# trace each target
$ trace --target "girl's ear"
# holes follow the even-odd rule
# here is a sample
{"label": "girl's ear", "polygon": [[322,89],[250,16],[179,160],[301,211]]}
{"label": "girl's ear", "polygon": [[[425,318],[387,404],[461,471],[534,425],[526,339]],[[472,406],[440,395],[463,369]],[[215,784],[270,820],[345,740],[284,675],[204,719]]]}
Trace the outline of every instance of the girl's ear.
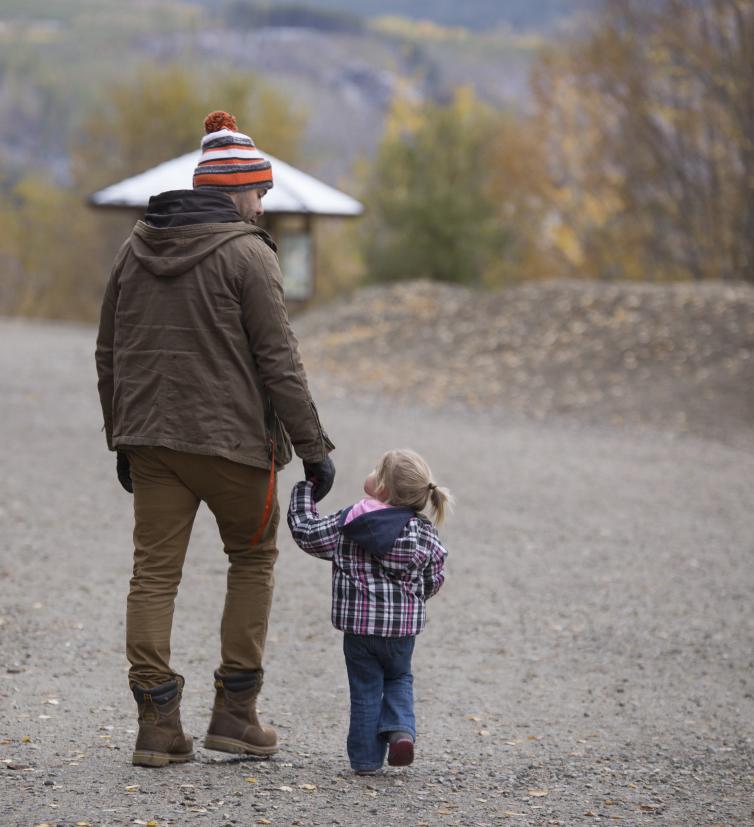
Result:
{"label": "girl's ear", "polygon": [[387,502],[387,490],[383,484],[375,489],[375,497],[382,502]]}

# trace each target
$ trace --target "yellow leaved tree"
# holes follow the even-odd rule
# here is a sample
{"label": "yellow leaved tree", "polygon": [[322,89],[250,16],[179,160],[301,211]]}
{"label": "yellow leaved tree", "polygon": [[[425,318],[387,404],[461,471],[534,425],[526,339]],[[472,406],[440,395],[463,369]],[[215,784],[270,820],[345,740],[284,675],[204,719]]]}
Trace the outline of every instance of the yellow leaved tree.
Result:
{"label": "yellow leaved tree", "polygon": [[533,76],[538,134],[544,137],[553,206],[548,238],[564,271],[583,276],[654,279],[685,278],[754,279],[754,43],[754,5],[746,0],[711,0],[700,4],[681,0],[663,0],[650,4],[637,0],[608,0],[591,30],[564,50],[551,51],[542,58]]}

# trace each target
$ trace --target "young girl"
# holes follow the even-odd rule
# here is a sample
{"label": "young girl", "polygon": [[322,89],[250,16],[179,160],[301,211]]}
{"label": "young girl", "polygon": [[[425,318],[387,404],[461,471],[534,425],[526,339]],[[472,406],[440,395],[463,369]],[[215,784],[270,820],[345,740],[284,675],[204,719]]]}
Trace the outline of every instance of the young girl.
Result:
{"label": "young girl", "polygon": [[425,601],[438,592],[444,581],[444,564],[447,554],[431,521],[420,513],[428,507],[436,524],[440,524],[451,501],[449,492],[434,483],[429,466],[416,452],[404,449],[388,451],[364,481],[366,498],[332,515],[320,518],[312,494],[312,482],[300,481],[293,489],[287,521],[298,546],[311,555],[332,561],[332,624],[344,633],[344,652],[349,682],[351,707],[347,749],[352,768],[359,774],[372,774],[382,767],[387,750],[389,765],[402,766],[412,764],[416,737],[411,660],[416,635],[423,630],[426,620]]}

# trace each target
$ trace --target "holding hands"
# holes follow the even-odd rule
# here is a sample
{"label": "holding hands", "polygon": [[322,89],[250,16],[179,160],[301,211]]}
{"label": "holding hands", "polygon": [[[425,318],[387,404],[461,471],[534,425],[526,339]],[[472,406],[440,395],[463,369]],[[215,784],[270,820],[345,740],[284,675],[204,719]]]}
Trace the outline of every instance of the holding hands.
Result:
{"label": "holding hands", "polygon": [[325,459],[320,462],[315,463],[303,462],[306,480],[313,483],[312,495],[315,502],[322,500],[331,489],[335,476],[335,467],[333,462],[328,455]]}

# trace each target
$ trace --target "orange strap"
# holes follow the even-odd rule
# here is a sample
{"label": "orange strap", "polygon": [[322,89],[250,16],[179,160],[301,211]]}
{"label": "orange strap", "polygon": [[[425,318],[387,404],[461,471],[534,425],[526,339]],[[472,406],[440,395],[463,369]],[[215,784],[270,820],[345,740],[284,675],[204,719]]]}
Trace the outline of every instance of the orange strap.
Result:
{"label": "orange strap", "polygon": [[260,526],[251,539],[251,546],[257,545],[261,539],[270,517],[275,490],[275,443],[273,439],[271,442],[271,465],[266,498]]}

